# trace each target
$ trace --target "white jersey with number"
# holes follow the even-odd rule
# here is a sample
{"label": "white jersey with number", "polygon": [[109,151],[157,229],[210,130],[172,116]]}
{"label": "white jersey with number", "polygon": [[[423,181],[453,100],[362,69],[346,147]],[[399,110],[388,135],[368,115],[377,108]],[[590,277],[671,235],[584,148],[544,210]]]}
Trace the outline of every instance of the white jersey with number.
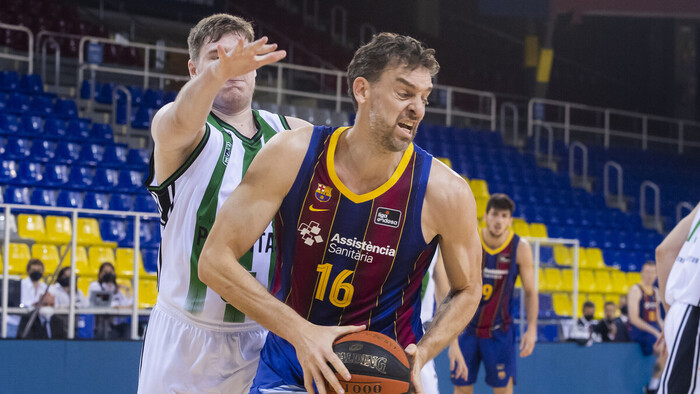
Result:
{"label": "white jersey with number", "polygon": [[[289,127],[284,117],[263,111],[253,111],[258,132],[251,138],[247,138],[212,113],[208,115],[205,136],[182,166],[166,180],[155,179],[153,165],[146,185],[158,204],[161,215],[161,226],[162,238],[158,262],[158,303],[166,303],[193,320],[207,324],[230,325],[252,322],[199,280],[197,267],[199,256],[216,214],[227,198],[238,185],[255,155],[276,133]],[[247,254],[241,257],[240,262],[266,288],[273,270],[275,256],[273,231],[270,225]]]}
{"label": "white jersey with number", "polygon": [[700,210],[698,210],[691,224],[690,231],[682,248],[674,263],[667,282],[665,298],[668,304],[679,303],[687,304],[695,306],[700,306]]}

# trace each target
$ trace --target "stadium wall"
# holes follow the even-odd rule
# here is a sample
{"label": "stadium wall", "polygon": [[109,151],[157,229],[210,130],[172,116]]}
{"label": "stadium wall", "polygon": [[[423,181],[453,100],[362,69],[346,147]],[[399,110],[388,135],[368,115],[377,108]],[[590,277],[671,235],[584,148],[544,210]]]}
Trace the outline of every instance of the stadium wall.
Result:
{"label": "stadium wall", "polygon": [[[45,391],[63,393],[136,393],[141,342],[2,340],[0,344],[0,391],[10,393],[32,393]],[[581,347],[575,344],[538,344],[532,356],[525,359],[519,359],[516,392],[525,393],[630,393],[638,394],[646,383],[653,364],[652,357],[643,357],[637,344],[610,344]],[[446,351],[436,361],[440,383],[441,393],[452,393]],[[479,382],[475,387],[475,393],[490,393],[483,382],[483,367],[480,372]]]}

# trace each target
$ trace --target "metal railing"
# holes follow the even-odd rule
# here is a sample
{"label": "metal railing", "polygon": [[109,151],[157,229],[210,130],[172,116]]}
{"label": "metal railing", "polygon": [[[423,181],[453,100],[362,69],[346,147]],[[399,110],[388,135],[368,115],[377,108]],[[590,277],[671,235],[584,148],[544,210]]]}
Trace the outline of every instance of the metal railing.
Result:
{"label": "metal railing", "polygon": [[54,69],[55,74],[54,79],[54,84],[57,89],[60,84],[60,75],[62,54],[57,38],[67,38],[79,40],[83,37],[80,35],[42,30],[36,35],[35,50],[35,56],[39,57],[41,66],[41,77],[45,84],[46,82],[47,47],[51,45],[54,49],[55,62]]}
{"label": "metal railing", "polygon": [[[578,141],[575,141],[569,145],[569,176],[571,181],[580,186],[588,187],[589,182],[588,177],[588,149],[585,144]],[[581,153],[581,174],[579,175],[575,173],[575,155],[577,148]]]}
{"label": "metal railing", "polygon": [[[663,225],[660,214],[660,189],[657,184],[648,180],[644,180],[640,186],[640,196],[639,200],[640,204],[640,217],[645,221],[651,221],[655,229],[660,232],[663,232]],[[653,213],[649,215],[646,211],[646,189],[652,189],[654,197],[653,206]]]}
{"label": "metal railing", "polygon": [[[603,188],[605,201],[623,210],[625,209],[625,204],[623,186],[623,180],[624,174],[622,166],[617,162],[610,160],[605,163],[603,171],[604,184]],[[613,195],[610,191],[610,172],[611,168],[617,170],[617,194]]]}
{"label": "metal railing", "polygon": [[514,144],[518,143],[519,135],[519,115],[517,106],[513,103],[509,102],[505,102],[501,104],[500,113],[500,130],[504,137],[507,135],[507,112],[510,111],[512,117],[513,133],[513,137],[512,141]]}
{"label": "metal railing", "polygon": [[[639,147],[644,150],[648,149],[650,143],[654,143],[672,148],[681,154],[689,147],[700,148],[700,122],[688,120],[664,117],[653,115],[561,101],[533,98],[528,102],[528,136],[533,135],[535,125],[545,122],[562,131],[565,144],[568,145],[574,133],[583,137],[583,133],[595,137],[602,137],[602,142],[605,148],[609,148],[613,138],[628,146],[633,142],[637,142]],[[676,138],[670,137],[675,132]]]}
{"label": "metal railing", "polygon": [[126,114],[126,131],[130,128],[131,124],[132,96],[130,91],[123,85],[119,85],[114,88],[112,95],[112,106],[111,119],[112,127],[116,129],[118,125],[117,122],[118,100],[119,92],[121,92],[125,95],[126,101],[125,116]]}
{"label": "metal railing", "polygon": [[0,58],[20,61],[27,62],[28,66],[28,74],[32,74],[34,65],[33,63],[34,59],[34,55],[33,51],[34,45],[34,36],[30,29],[23,26],[0,23],[0,28],[3,29],[18,31],[25,33],[28,37],[27,56],[13,54],[9,53],[0,53]]}
{"label": "metal railing", "polygon": [[544,123],[542,124],[538,124],[535,129],[534,140],[534,154],[537,160],[541,159],[544,155],[540,151],[540,147],[541,129],[544,128],[547,132],[548,143],[547,147],[546,162],[548,167],[553,168],[553,154],[554,134],[552,126],[548,124]]}
{"label": "metal railing", "polygon": [[[10,218],[13,210],[52,212],[65,215],[66,213],[70,214],[72,227],[70,246],[70,264],[71,270],[70,285],[71,293],[68,314],[68,339],[74,339],[76,307],[75,303],[76,279],[76,264],[77,258],[76,254],[78,243],[77,239],[79,214],[102,215],[115,215],[131,217],[134,222],[132,296],[133,302],[131,311],[119,311],[111,309],[80,309],[81,314],[85,312],[93,314],[118,315],[131,315],[131,339],[138,339],[138,315],[143,314],[149,314],[148,310],[140,310],[139,305],[140,241],[140,218],[159,218],[159,214],[153,213],[85,209],[61,208],[42,206],[7,204],[0,204],[0,208],[4,213],[5,218]],[[0,322],[0,337],[7,338],[7,323],[8,313],[16,313],[26,311],[26,309],[18,308],[8,308],[9,282],[9,269],[11,226],[6,225],[10,222],[6,220],[4,231],[3,256],[2,295],[2,312]]]}

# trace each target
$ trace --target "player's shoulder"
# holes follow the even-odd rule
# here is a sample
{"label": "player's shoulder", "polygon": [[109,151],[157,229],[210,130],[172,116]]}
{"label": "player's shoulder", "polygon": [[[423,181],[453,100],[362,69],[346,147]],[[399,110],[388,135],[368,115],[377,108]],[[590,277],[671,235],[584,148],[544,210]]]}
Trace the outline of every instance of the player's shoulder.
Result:
{"label": "player's shoulder", "polygon": [[473,194],[469,185],[465,179],[448,167],[442,162],[433,157],[427,185],[426,196],[430,198],[435,198],[439,200],[447,200],[441,202],[464,203],[474,200]]}
{"label": "player's shoulder", "polygon": [[305,155],[314,131],[314,127],[310,125],[299,128],[281,131],[274,136],[266,146],[266,150],[274,152],[275,155],[281,158],[293,156]]}

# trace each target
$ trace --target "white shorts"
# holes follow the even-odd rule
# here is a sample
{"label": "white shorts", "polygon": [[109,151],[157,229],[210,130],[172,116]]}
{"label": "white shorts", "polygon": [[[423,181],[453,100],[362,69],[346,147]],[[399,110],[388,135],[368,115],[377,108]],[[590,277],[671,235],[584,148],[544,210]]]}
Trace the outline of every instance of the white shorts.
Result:
{"label": "white shorts", "polygon": [[664,331],[664,336],[669,355],[662,375],[658,394],[674,394],[679,393],[700,394],[700,362],[700,307],[684,304],[674,303],[666,315]]}
{"label": "white shorts", "polygon": [[169,305],[158,302],[151,313],[145,337],[141,359],[138,388],[138,393],[248,393],[257,369],[260,353],[268,332],[256,323],[245,323],[233,328],[224,326],[204,325],[185,316]]}
{"label": "white shorts", "polygon": [[421,373],[421,381],[423,389],[426,394],[439,394],[438,385],[438,380],[433,360],[432,359],[423,366]]}

